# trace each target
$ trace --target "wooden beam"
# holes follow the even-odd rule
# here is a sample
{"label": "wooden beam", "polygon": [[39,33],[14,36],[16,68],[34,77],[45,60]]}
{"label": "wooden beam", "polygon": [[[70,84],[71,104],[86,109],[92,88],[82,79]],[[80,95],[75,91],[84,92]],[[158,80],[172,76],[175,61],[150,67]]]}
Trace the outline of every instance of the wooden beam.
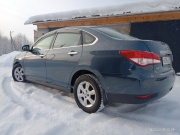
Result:
{"label": "wooden beam", "polygon": [[36,23],[33,25],[37,25],[38,28],[55,28],[59,27],[76,26],[80,26],[97,25],[115,24],[123,23],[140,22],[158,21],[169,20],[179,20],[180,18],[180,11],[172,11],[170,12],[163,12],[157,13],[139,14],[133,15],[115,16],[109,17],[91,18],[82,19],[72,20],[65,21],[53,22]]}

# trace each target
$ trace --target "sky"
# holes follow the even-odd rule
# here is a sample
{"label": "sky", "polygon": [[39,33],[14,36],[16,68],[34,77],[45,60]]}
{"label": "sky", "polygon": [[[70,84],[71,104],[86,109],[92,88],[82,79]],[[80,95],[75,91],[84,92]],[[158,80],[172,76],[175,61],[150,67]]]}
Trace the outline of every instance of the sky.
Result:
{"label": "sky", "polygon": [[[36,15],[65,11],[68,11],[76,9],[83,9],[95,7],[100,7],[125,3],[140,1],[146,1],[144,0],[111,0],[107,1],[103,0],[56,0],[30,0],[32,1],[26,0],[1,0],[0,3],[0,30],[1,34],[5,36],[10,37],[10,31],[13,31],[13,36],[17,35],[19,33],[25,34],[32,42],[34,40],[33,31],[37,29],[36,26],[32,25],[24,25],[25,21],[30,17]],[[145,0],[148,1],[150,0]]]}

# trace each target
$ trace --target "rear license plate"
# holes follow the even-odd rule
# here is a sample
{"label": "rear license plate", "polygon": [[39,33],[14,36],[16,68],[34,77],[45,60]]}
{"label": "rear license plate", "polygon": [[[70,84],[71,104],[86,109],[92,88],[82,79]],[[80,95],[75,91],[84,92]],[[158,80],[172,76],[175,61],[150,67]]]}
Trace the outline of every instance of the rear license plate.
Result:
{"label": "rear license plate", "polygon": [[167,65],[171,64],[171,62],[170,57],[164,57],[162,58],[163,62],[163,65]]}

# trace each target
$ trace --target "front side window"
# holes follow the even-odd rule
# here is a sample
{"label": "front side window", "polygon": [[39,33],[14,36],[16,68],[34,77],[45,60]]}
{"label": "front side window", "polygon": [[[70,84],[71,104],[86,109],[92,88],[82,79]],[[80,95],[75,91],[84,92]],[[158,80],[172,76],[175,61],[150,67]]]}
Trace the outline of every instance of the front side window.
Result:
{"label": "front side window", "polygon": [[95,40],[96,38],[89,34],[85,32],[83,32],[83,44],[92,44]]}
{"label": "front side window", "polygon": [[33,50],[39,50],[37,51],[42,50],[49,49],[54,36],[54,35],[47,37],[41,40],[37,43],[35,45],[33,48]]}
{"label": "front side window", "polygon": [[54,48],[58,48],[65,47],[74,46],[81,45],[81,34],[79,33],[59,33],[56,38],[54,45]]}

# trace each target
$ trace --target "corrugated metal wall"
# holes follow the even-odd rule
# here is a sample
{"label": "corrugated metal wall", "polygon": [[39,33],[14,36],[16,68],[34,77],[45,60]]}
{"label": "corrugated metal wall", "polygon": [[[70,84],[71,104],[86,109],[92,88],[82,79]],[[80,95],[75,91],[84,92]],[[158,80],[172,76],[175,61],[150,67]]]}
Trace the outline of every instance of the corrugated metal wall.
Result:
{"label": "corrugated metal wall", "polygon": [[170,47],[173,53],[174,58],[173,65],[174,68],[176,72],[180,72],[180,20],[174,20],[172,21],[162,21],[150,22],[132,23],[131,26],[131,30],[130,35],[143,39],[156,40],[161,41],[167,43]]}

